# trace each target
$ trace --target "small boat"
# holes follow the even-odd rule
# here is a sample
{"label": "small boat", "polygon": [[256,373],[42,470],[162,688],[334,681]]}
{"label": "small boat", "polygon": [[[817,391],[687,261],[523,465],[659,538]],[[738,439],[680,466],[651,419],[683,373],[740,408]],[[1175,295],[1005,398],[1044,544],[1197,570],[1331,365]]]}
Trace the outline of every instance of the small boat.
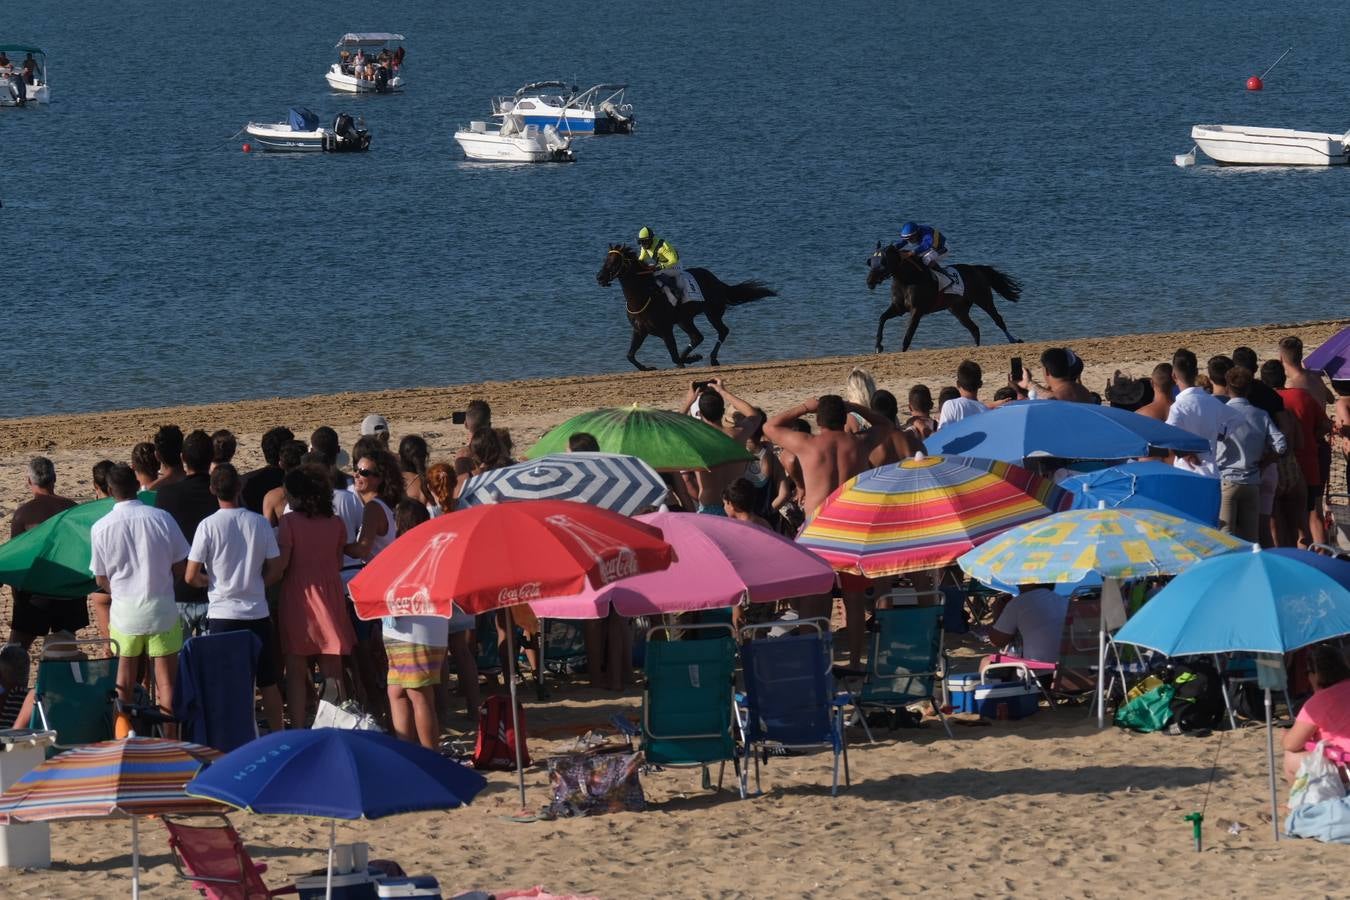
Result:
{"label": "small boat", "polygon": [[562,132],[572,134],[601,134],[630,133],[636,128],[632,105],[623,100],[627,84],[599,84],[582,91],[561,81],[543,81],[524,85],[510,97],[497,97],[492,100],[493,117],[509,114],[520,115],[525,124],[544,125],[553,124]]}
{"label": "small boat", "polygon": [[288,121],[279,123],[248,122],[243,130],[265,151],[305,152],[356,152],[368,150],[370,143],[370,133],[353,121],[350,115],[343,113],[336,115],[332,129],[320,129],[317,115],[302,107],[291,107],[288,113]]}
{"label": "small boat", "polygon": [[1350,160],[1350,133],[1342,134],[1322,133],[1284,129],[1226,125],[1195,125],[1190,134],[1201,151],[1221,165],[1292,166],[1323,166],[1347,164]]}
{"label": "small boat", "polygon": [[[8,61],[12,72],[0,75],[0,106],[24,106],[30,104],[46,104],[50,102],[50,93],[48,81],[48,65],[45,51],[36,46],[15,44],[0,45],[0,51]],[[25,79],[24,72],[27,56],[32,56],[34,63],[32,81]],[[25,59],[19,59],[17,54],[24,54]]]}
{"label": "small boat", "polygon": [[325,77],[330,87],[335,90],[353,93],[388,93],[402,90],[404,85],[403,70],[403,35],[391,33],[346,33],[336,43],[340,59],[331,65]]}
{"label": "small boat", "polygon": [[483,121],[472,121],[468,129],[454,132],[454,139],[461,147],[467,159],[477,161],[525,163],[546,162],[570,162],[574,160],[570,137],[562,135],[552,123],[541,128],[538,124],[524,124],[518,116],[507,114],[502,117],[501,124],[494,127]]}

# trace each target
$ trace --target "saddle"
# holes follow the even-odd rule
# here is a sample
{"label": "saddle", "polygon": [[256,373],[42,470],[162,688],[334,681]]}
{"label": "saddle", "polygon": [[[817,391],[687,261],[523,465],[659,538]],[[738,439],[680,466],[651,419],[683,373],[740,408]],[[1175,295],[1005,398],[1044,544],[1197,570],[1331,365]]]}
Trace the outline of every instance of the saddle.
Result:
{"label": "saddle", "polygon": [[964,281],[959,271],[953,266],[943,266],[939,265],[932,268],[933,273],[937,283],[939,293],[955,297],[964,296]]}

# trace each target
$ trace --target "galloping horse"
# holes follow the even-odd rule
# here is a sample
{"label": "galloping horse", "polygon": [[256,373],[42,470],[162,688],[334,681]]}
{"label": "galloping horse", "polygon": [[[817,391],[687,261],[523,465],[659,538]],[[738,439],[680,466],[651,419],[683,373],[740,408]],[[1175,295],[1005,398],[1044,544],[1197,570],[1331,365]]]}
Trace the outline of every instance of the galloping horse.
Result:
{"label": "galloping horse", "polygon": [[867,288],[873,289],[888,277],[892,278],[891,303],[879,318],[875,348],[878,353],[883,351],[882,340],[885,323],[890,319],[909,312],[911,316],[903,341],[902,352],[909,349],[921,318],[929,313],[947,308],[972,335],[976,345],[980,345],[980,331],[969,313],[971,306],[977,306],[986,312],[1011,343],[1022,343],[1010,333],[994,304],[993,293],[1015,302],[1019,299],[1022,288],[1017,281],[992,267],[984,265],[955,265],[964,282],[964,295],[954,296],[939,292],[935,275],[914,253],[878,242],[876,251],[868,258]]}
{"label": "galloping horse", "polygon": [[[703,358],[692,351],[703,341],[703,336],[694,325],[693,318],[702,313],[717,332],[717,339],[709,355],[709,365],[719,365],[718,353],[730,331],[722,320],[726,308],[777,295],[775,291],[758,281],[752,280],[728,286],[704,268],[690,268],[685,271],[688,278],[695,281],[703,296],[703,302],[684,302],[673,308],[655,277],[656,267],[638,260],[636,251],[628,245],[610,245],[603,264],[596,276],[598,284],[608,287],[617,277],[624,296],[632,333],[627,359],[637,368],[644,371],[653,369],[637,361],[636,353],[649,334],[661,336],[677,368]],[[690,337],[690,344],[682,353],[678,351],[673,332],[676,325]]]}

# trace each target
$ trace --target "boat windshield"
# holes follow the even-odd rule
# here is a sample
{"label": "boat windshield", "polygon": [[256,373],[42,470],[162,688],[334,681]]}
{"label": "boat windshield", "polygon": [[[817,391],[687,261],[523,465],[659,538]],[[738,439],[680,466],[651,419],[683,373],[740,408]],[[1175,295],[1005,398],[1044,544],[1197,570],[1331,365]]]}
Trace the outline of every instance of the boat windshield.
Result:
{"label": "boat windshield", "polygon": [[345,48],[349,49],[383,47],[401,43],[405,40],[404,35],[393,33],[347,33],[340,38],[335,47],[339,49]]}

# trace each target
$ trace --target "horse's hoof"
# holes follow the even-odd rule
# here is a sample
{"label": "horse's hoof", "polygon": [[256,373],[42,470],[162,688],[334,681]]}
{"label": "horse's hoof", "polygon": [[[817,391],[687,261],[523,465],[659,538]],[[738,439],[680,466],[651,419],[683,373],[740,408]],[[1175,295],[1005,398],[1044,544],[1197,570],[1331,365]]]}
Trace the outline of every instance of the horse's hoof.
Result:
{"label": "horse's hoof", "polygon": [[685,354],[682,358],[682,362],[686,364],[697,362],[702,360],[703,358],[702,354],[693,353],[691,354]]}
{"label": "horse's hoof", "polygon": [[719,360],[714,357],[709,360],[709,365],[715,367],[720,366]]}
{"label": "horse's hoof", "polygon": [[884,352],[882,344],[877,344],[875,347],[875,353],[880,354]]}
{"label": "horse's hoof", "polygon": [[1022,344],[1026,342],[1019,338],[1010,338],[1010,343],[1015,344]]}

